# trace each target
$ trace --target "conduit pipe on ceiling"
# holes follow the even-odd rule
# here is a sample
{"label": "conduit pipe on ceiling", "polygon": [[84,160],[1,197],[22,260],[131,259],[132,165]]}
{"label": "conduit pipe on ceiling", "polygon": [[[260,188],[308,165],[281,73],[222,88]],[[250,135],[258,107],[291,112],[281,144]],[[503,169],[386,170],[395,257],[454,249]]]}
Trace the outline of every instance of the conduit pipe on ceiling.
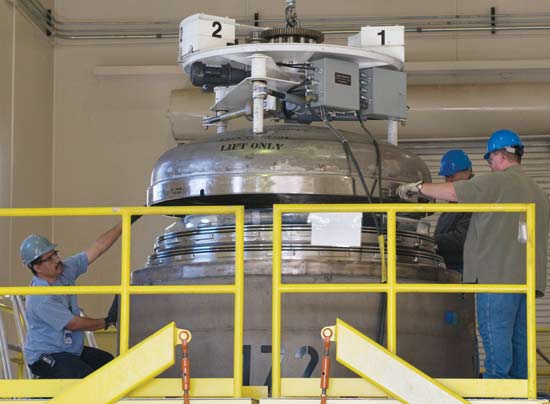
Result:
{"label": "conduit pipe on ceiling", "polygon": [[[376,16],[362,17],[352,16],[322,17],[318,16],[304,17],[301,20],[307,27],[320,30],[327,35],[355,34],[363,25],[405,25],[405,32],[412,33],[459,32],[487,32],[529,30],[550,30],[550,13],[496,13],[492,15],[489,8],[487,14],[437,15],[402,16]],[[90,40],[161,39],[172,39],[178,37],[179,20],[129,21],[114,20],[92,21],[81,21],[59,20],[51,10],[45,8],[38,0],[18,0],[14,2],[22,12],[28,15],[43,32],[61,39],[72,40],[86,39]],[[236,21],[242,24],[284,25],[284,19],[277,18],[259,19],[241,18]]]}

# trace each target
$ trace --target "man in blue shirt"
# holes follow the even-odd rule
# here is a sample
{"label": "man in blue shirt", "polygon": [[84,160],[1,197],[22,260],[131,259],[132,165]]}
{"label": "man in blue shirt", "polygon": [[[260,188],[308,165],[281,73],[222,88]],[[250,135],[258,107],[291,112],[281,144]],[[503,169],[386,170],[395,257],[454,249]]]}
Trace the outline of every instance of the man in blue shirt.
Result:
{"label": "man in blue shirt", "polygon": [[[83,378],[114,358],[110,353],[83,345],[84,331],[93,331],[107,328],[111,325],[115,325],[117,320],[117,310],[116,303],[106,318],[81,317],[76,295],[31,295],[27,297],[25,314],[28,326],[27,337],[24,349],[25,358],[33,374],[42,378]],[[21,243],[20,252],[22,261],[33,273],[32,286],[74,286],[77,278],[87,271],[88,267],[114,244],[121,234],[121,222],[97,238],[92,245],[83,252],[62,260],[56,249],[57,245],[42,236],[30,235]]]}

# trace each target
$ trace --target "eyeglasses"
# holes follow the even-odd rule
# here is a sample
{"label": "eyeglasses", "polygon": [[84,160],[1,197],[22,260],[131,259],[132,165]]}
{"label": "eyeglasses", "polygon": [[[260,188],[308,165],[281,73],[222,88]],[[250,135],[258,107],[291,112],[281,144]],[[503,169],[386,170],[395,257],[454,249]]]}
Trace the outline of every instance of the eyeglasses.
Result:
{"label": "eyeglasses", "polygon": [[54,252],[52,254],[45,258],[40,260],[35,261],[34,264],[41,264],[49,261],[55,258],[59,258],[59,252],[56,250],[54,250]]}

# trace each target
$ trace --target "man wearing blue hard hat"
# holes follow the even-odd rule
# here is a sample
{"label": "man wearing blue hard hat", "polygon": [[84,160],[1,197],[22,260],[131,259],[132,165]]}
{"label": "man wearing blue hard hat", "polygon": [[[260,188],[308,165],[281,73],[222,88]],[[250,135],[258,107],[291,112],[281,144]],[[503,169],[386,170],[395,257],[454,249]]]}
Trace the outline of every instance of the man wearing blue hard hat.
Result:
{"label": "man wearing blue hard hat", "polygon": [[[101,318],[81,317],[76,295],[28,295],[26,301],[25,314],[27,321],[27,334],[24,350],[25,359],[34,375],[44,378],[83,378],[111,360],[113,357],[110,353],[83,345],[84,332],[105,329],[116,324],[118,313],[118,303],[116,297],[107,317]],[[121,234],[121,222],[96,239],[89,248],[82,252],[62,260],[57,250],[57,245],[50,242],[47,238],[34,234],[27,237],[20,246],[20,255],[23,262],[33,273],[32,286],[73,286],[77,278],[86,272],[89,266],[115,243]],[[137,220],[138,216],[133,216],[133,221]]]}
{"label": "man wearing blue hard hat", "polygon": [[[438,252],[444,259],[447,268],[463,273],[463,250],[471,216],[471,212],[444,212],[439,217],[435,228],[434,237],[436,241]],[[472,164],[467,154],[462,150],[449,150],[441,159],[439,175],[445,177],[445,182],[453,182],[467,180],[473,177],[472,168]]]}
{"label": "man wearing blue hard hat", "polygon": [[[419,194],[434,198],[463,203],[536,203],[536,291],[538,296],[544,296],[546,284],[547,246],[550,217],[550,202],[544,190],[521,169],[524,147],[518,135],[512,131],[504,129],[494,132],[489,139],[484,157],[493,172],[477,176],[468,181],[458,181],[453,183],[435,184],[419,182],[401,185],[397,190],[398,196],[407,201]],[[520,213],[507,213],[481,212],[472,214],[464,249],[464,264],[463,281],[469,283],[496,284],[524,284],[526,280],[526,252],[525,219]],[[481,293],[476,295],[478,325],[486,353],[484,378],[527,378],[526,325],[526,294]]]}

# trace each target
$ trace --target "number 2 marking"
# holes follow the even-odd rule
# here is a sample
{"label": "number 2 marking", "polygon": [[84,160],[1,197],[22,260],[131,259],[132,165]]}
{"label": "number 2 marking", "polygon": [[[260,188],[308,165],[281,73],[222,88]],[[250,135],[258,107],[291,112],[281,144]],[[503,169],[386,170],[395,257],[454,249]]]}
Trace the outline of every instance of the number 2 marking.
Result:
{"label": "number 2 marking", "polygon": [[385,45],[385,30],[381,30],[381,31],[376,34],[380,36],[381,36],[381,45]]}
{"label": "number 2 marking", "polygon": [[219,21],[215,21],[212,23],[212,27],[217,29],[213,30],[212,37],[221,38],[222,38],[222,35],[218,33],[221,31],[222,27],[221,23]]}

